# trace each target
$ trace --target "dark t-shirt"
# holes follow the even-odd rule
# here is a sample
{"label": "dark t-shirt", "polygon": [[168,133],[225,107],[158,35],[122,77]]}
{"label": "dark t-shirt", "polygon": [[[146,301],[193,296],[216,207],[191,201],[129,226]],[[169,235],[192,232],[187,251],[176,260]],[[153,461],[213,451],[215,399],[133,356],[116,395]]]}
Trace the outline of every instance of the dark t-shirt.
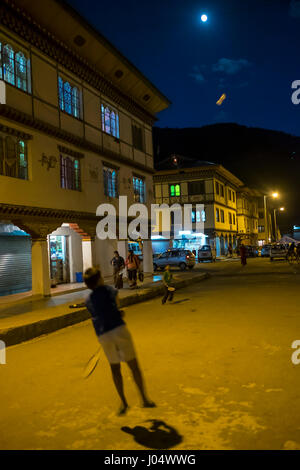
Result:
{"label": "dark t-shirt", "polygon": [[105,286],[100,286],[91,293],[86,303],[88,309],[91,314],[94,327],[97,335],[101,335],[113,329],[125,324],[122,318],[119,310],[116,303],[116,298],[118,291],[114,288],[110,286],[104,285]]}

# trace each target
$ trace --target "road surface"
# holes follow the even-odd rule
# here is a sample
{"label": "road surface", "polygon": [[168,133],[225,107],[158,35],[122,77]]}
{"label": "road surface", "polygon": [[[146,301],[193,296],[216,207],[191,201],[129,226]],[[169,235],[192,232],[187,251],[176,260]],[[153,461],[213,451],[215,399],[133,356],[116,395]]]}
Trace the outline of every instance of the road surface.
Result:
{"label": "road surface", "polygon": [[[280,261],[270,263],[268,259],[252,259],[244,269],[237,260],[201,265],[196,268],[209,271],[213,275],[210,279],[177,293],[173,303],[162,306],[159,298],[126,308],[126,320],[134,339],[150,396],[158,405],[156,409],[142,409],[129,370],[124,366],[125,388],[131,408],[126,416],[117,418],[118,399],[112,384],[109,367],[103,355],[97,368],[89,379],[83,381],[82,374],[83,367],[90,356],[99,347],[90,321],[85,322],[23,344],[7,349],[7,365],[0,365],[0,412],[1,416],[0,449],[142,449],[156,445],[148,438],[151,419],[161,420],[172,429],[171,438],[163,441],[162,448],[185,449],[300,449],[300,366],[292,363],[292,342],[300,338],[299,269]],[[144,444],[136,442],[133,435],[120,429],[125,426],[136,430]]]}

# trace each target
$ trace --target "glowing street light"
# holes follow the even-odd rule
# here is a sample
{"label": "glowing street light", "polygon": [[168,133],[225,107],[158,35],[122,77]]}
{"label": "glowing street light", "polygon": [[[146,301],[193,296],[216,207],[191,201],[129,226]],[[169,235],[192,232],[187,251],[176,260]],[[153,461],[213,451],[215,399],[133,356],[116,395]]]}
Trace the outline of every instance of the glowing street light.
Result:
{"label": "glowing street light", "polygon": [[276,199],[279,197],[279,193],[276,191],[271,194],[265,195],[264,193],[264,210],[265,228],[265,239],[268,243],[269,233],[271,231],[269,226],[267,212],[267,198],[269,197],[273,197],[271,198]]}
{"label": "glowing street light", "polygon": [[279,207],[281,208],[278,210],[283,211],[286,209],[284,207]]}
{"label": "glowing street light", "polygon": [[202,22],[206,22],[208,18],[206,14],[202,14],[201,16],[201,20]]}

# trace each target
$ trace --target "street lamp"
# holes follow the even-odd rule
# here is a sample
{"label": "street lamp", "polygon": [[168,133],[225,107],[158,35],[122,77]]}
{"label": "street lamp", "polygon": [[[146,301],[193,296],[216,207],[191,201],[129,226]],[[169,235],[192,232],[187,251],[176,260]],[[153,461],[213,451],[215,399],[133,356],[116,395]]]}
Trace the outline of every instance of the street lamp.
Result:
{"label": "street lamp", "polygon": [[279,193],[278,192],[274,192],[270,195],[265,195],[264,193],[264,206],[265,224],[265,240],[267,244],[269,240],[269,226],[267,231],[268,222],[267,217],[267,198],[269,197],[273,197],[271,198],[276,199],[279,197]]}
{"label": "street lamp", "polygon": [[[276,212],[278,209],[275,208],[274,211],[274,223],[275,239],[275,243],[277,240],[277,227]],[[280,207],[279,209],[282,213],[285,209],[284,207]]]}

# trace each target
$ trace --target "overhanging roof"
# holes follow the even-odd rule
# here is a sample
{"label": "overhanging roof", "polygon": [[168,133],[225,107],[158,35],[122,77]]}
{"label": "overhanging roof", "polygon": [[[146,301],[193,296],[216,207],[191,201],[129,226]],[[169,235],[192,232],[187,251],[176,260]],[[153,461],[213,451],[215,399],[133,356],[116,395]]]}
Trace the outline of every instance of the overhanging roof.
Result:
{"label": "overhanging roof", "polygon": [[[14,3],[29,13],[38,23],[49,31],[62,41],[69,47],[95,67],[101,74],[124,93],[130,96],[141,106],[147,111],[153,115],[167,108],[171,103],[130,61],[126,58],[99,32],[92,26],[75,10],[64,0],[44,0],[40,1],[32,0],[14,0]],[[74,42],[75,37],[82,37],[85,41],[83,45],[79,45]],[[148,96],[149,100],[145,100]]]}

